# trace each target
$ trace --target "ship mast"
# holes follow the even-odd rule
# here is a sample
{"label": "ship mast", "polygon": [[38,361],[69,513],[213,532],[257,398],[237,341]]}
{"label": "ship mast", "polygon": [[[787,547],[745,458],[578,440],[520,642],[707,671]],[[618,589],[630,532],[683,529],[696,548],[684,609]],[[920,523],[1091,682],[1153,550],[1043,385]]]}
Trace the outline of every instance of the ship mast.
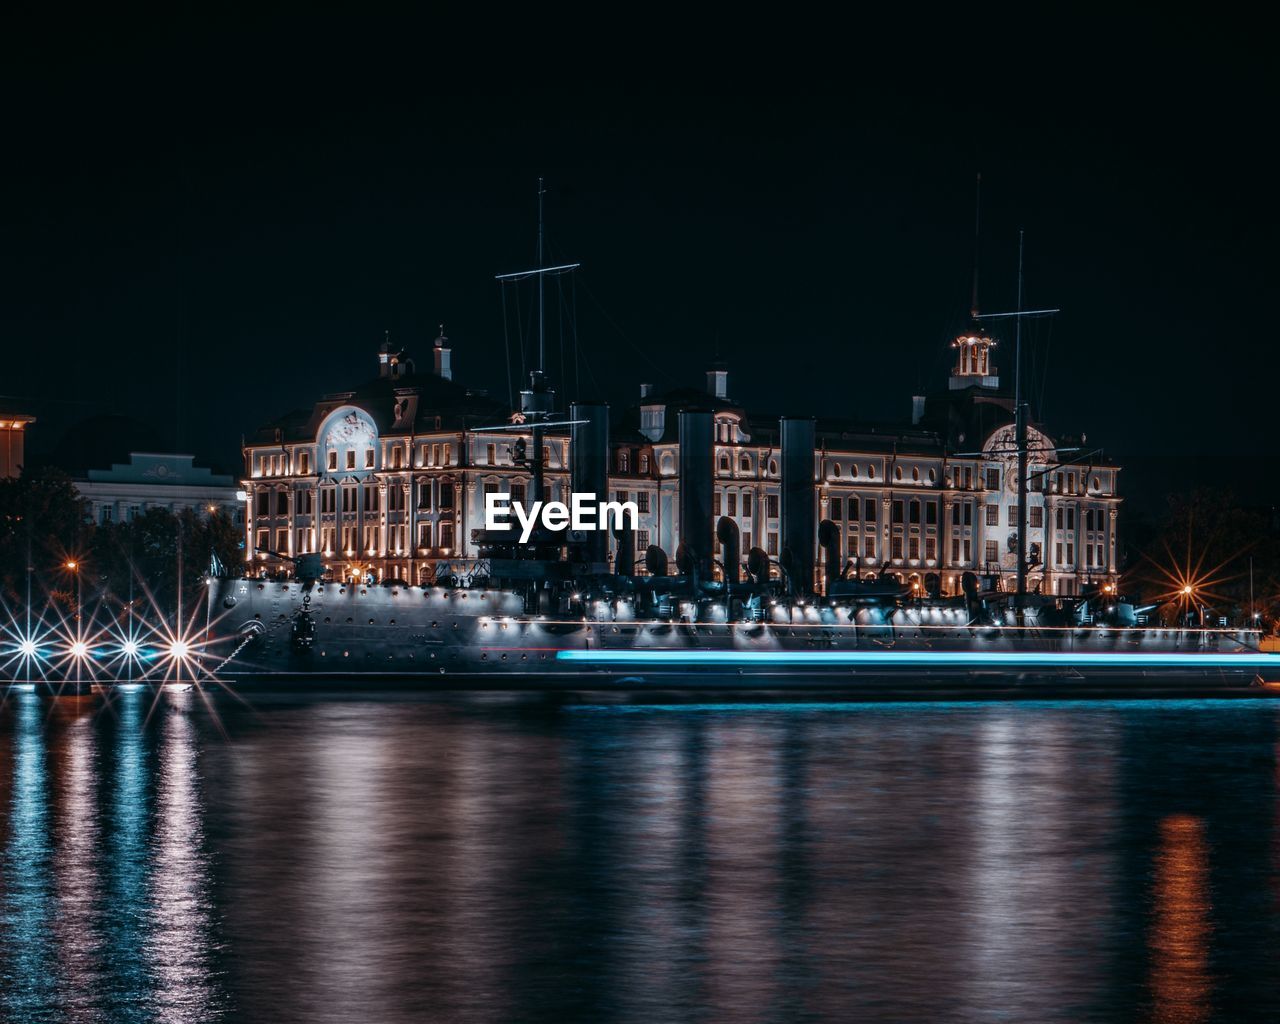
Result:
{"label": "ship mast", "polygon": [[1013,318],[1015,322],[1014,410],[1015,420],[1015,444],[1017,472],[1015,607],[1018,624],[1021,626],[1026,595],[1027,553],[1028,438],[1027,405],[1024,399],[1022,372],[1022,325],[1024,318],[1051,315],[1061,311],[1056,309],[1023,310],[1024,275],[1023,271],[1024,231],[1020,228],[1019,239],[1016,310],[1012,312],[989,314],[975,314],[973,319],[980,321],[984,320]]}
{"label": "ship mast", "polygon": [[520,392],[520,421],[530,425],[532,451],[527,453],[526,464],[530,472],[530,502],[541,502],[544,496],[545,463],[543,457],[543,440],[546,427],[554,425],[547,420],[555,410],[555,392],[549,387],[545,372],[545,341],[544,282],[547,275],[570,273],[581,265],[575,263],[544,267],[544,178],[538,177],[538,217],[536,267],[532,270],[496,275],[498,282],[521,281],[531,277],[537,277],[538,307],[538,357],[536,365],[530,370],[528,388]]}

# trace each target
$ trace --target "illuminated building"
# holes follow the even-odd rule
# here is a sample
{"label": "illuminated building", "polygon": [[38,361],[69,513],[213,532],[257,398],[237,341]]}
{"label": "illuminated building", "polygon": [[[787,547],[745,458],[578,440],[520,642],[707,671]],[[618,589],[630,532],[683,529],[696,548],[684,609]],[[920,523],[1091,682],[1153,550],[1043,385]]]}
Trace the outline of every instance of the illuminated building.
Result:
{"label": "illuminated building", "polygon": [[[407,354],[382,346],[378,377],[353,391],[334,394],[261,430],[245,447],[246,559],[261,573],[289,572],[290,563],[274,557],[318,553],[334,575],[425,582],[438,571],[466,572],[475,560],[472,531],[482,526],[485,492],[504,492],[523,502],[529,480],[516,449],[528,433],[473,430],[510,421],[506,406],[453,381],[449,343],[442,333],[433,346],[434,368],[420,374]],[[843,572],[870,578],[888,572],[925,590],[956,593],[966,571],[990,577],[1003,589],[1012,589],[1015,572],[1017,488],[1012,396],[1001,385],[993,357],[994,340],[979,330],[956,339],[957,359],[945,391],[913,398],[911,419],[894,425],[819,419],[814,471],[817,518],[837,525]],[[755,416],[728,396],[728,369],[719,364],[708,371],[706,389],[682,388],[660,393],[642,384],[639,402],[613,422],[609,498],[638,504],[637,570],[643,572],[645,550],[651,543],[673,556],[678,533],[678,411],[709,408],[714,413],[716,482],[713,513],[737,521],[743,558],[754,545],[776,559],[779,554],[779,449],[777,417]],[[1076,595],[1086,583],[1116,582],[1117,467],[1104,462],[1080,441],[1057,439],[1033,425],[1028,442],[1028,590]],[[545,446],[548,500],[563,500],[568,484],[568,437],[551,433]]]}
{"label": "illuminated building", "polygon": [[73,484],[88,503],[91,519],[100,525],[131,521],[149,510],[161,509],[176,513],[189,509],[204,516],[218,509],[228,514],[238,523],[243,510],[237,487],[231,476],[213,473],[210,469],[195,465],[195,456],[188,454],[130,452],[126,461],[112,463],[109,468],[91,468],[73,476]]}
{"label": "illuminated building", "polygon": [[0,411],[0,479],[11,479],[20,476],[25,460],[25,432],[28,425],[35,422],[35,417],[24,414]]}

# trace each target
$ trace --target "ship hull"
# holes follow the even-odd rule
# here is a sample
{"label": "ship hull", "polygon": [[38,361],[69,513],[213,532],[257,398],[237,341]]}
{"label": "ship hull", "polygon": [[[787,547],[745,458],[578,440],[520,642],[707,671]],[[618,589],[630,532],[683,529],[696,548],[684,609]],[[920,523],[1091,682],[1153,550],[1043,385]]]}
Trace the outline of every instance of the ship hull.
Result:
{"label": "ship hull", "polygon": [[[527,616],[520,596],[500,590],[343,585],[233,579],[212,581],[210,592],[210,662],[214,676],[239,686],[409,686],[448,689],[679,689],[848,691],[882,694],[947,692],[1032,693],[1273,693],[1258,683],[1280,678],[1280,656],[1257,651],[1255,633],[1159,629],[982,627],[948,623],[929,610],[900,610],[888,621],[871,624],[837,620],[813,606],[791,610],[788,621],[745,623],[634,621],[603,605],[593,620]],[[304,612],[310,623],[305,640],[299,641],[295,625]]]}

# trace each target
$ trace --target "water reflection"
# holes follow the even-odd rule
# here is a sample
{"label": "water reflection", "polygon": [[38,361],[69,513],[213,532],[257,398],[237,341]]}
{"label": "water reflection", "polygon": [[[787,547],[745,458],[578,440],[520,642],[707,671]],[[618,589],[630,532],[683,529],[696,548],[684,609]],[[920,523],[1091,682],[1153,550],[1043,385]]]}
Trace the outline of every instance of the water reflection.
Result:
{"label": "water reflection", "polygon": [[1196,1024],[1209,1018],[1209,990],[1208,949],[1210,936],[1207,850],[1202,821],[1189,815],[1171,815],[1161,822],[1154,883],[1155,903],[1151,942],[1152,958],[1151,986],[1156,1019],[1174,1024]]}
{"label": "water reflection", "polygon": [[1279,842],[1276,709],[1274,704],[918,705],[532,709],[482,701],[256,699],[254,709],[218,704],[219,724],[191,693],[132,690],[105,707],[56,705],[17,692],[0,711],[0,1019],[378,1021],[1172,1020],[1276,1017],[1280,925],[1266,892]]}

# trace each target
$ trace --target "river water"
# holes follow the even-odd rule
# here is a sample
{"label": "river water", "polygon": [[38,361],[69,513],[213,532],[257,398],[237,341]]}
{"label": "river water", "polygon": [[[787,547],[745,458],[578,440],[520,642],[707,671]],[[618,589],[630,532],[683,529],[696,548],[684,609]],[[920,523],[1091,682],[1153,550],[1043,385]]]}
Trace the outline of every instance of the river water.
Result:
{"label": "river water", "polygon": [[552,706],[488,699],[224,697],[134,689],[102,703],[52,702],[13,690],[0,710],[0,1019],[16,1021],[788,1021],[792,1020],[1057,1021],[1280,1019],[1280,703],[1210,702]]}

